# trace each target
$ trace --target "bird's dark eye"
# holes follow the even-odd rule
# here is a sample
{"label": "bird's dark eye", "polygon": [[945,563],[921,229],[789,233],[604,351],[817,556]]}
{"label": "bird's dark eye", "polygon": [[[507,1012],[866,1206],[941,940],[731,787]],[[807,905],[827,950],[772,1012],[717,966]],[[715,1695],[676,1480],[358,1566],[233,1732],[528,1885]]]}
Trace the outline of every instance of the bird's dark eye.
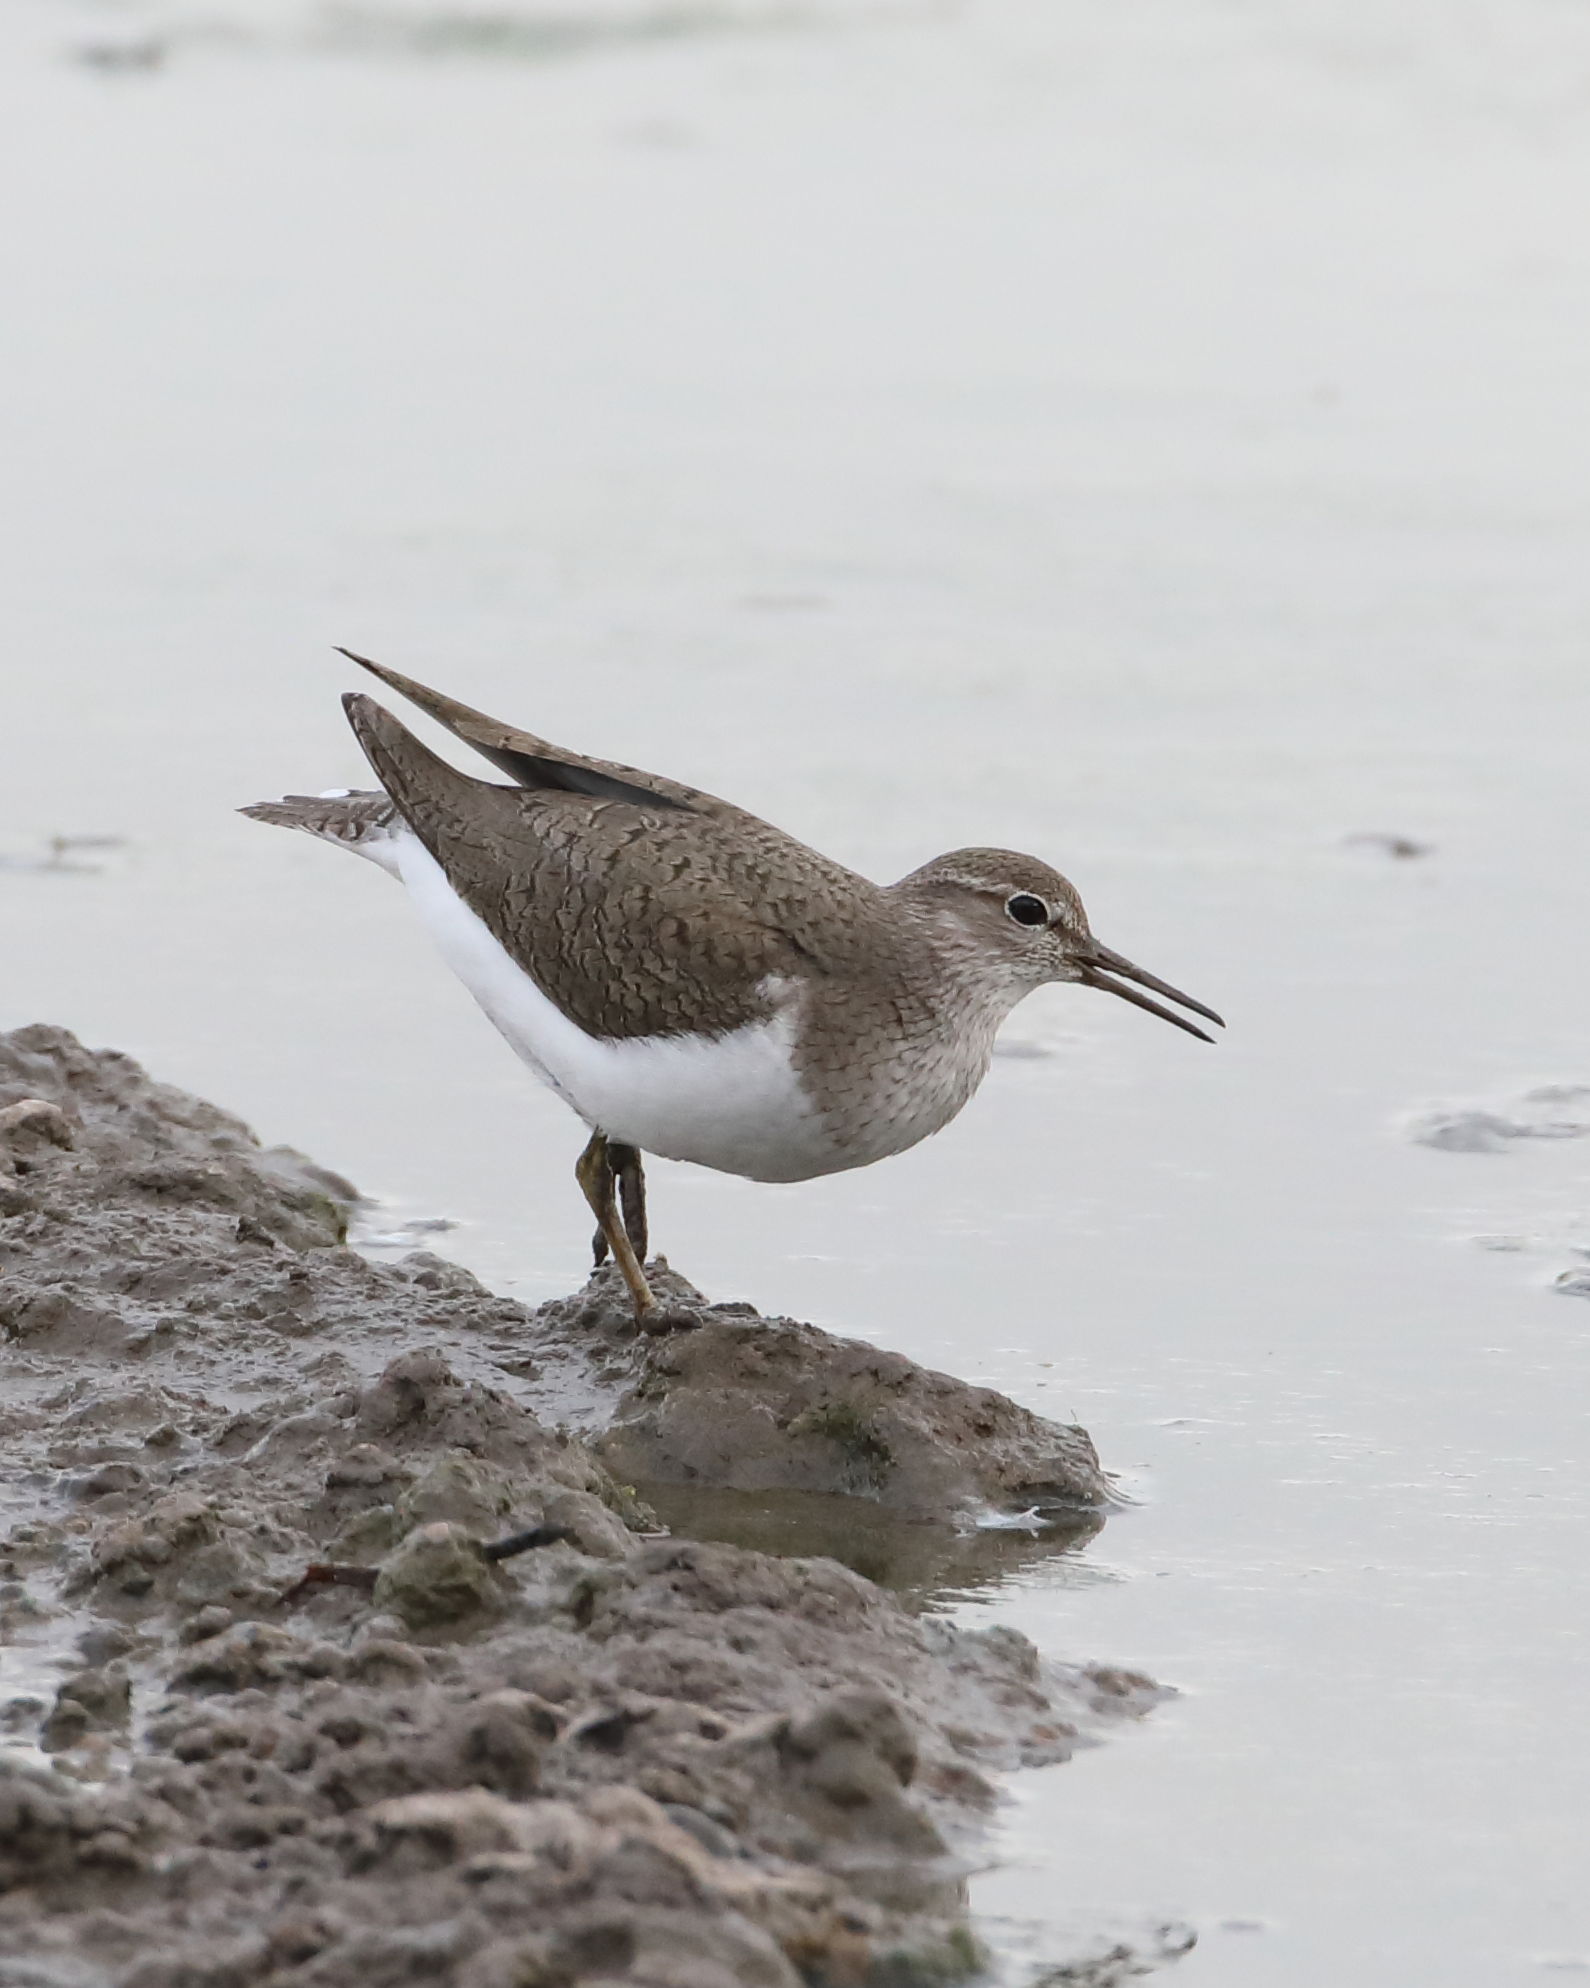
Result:
{"label": "bird's dark eye", "polygon": [[1018,924],[1028,927],[1046,926],[1050,917],[1049,907],[1042,898],[1030,893],[1017,893],[1008,899],[1005,907],[1009,916]]}

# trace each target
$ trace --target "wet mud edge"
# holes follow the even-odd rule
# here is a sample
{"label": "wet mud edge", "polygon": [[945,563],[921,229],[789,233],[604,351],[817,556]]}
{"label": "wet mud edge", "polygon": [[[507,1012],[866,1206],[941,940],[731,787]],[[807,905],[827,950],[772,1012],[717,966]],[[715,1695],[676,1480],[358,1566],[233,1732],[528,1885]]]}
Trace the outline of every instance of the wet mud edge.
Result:
{"label": "wet mud edge", "polygon": [[[262,1148],[240,1120],[48,1025],[0,1033],[0,1631],[8,1670],[0,1745],[0,1987],[359,1988],[437,1981],[465,1988],[556,1988],[587,1981],[678,1988],[900,1987],[973,1978],[980,1964],[964,1896],[1006,1769],[1061,1760],[1108,1720],[1141,1714],[1162,1694],[1145,1678],[1110,1668],[1047,1663],[1014,1631],[953,1628],[837,1563],[665,1535],[635,1483],[829,1497],[921,1530],[983,1508],[1097,1509],[1107,1492],[1087,1436],[878,1349],[702,1297],[660,1271],[701,1324],[667,1336],[636,1335],[613,1273],[532,1312],[428,1254],[377,1264],[345,1245],[354,1189],[291,1151]],[[494,1557],[483,1548],[518,1534],[526,1550]],[[304,1582],[309,1566],[358,1571]]]}

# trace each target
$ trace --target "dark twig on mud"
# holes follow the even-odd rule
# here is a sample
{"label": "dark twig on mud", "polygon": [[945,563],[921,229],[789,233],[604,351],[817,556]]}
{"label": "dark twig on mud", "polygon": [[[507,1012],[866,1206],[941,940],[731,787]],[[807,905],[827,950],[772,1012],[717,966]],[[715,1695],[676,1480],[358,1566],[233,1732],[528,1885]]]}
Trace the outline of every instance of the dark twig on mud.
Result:
{"label": "dark twig on mud", "polygon": [[[311,1563],[304,1571],[298,1581],[281,1595],[279,1605],[285,1607],[296,1605],[308,1591],[321,1586],[340,1585],[373,1592],[378,1576],[379,1569],[345,1563]],[[479,1550],[484,1560],[494,1563],[514,1557],[524,1552],[574,1538],[574,1532],[566,1526],[542,1524],[493,1542],[481,1544]]]}
{"label": "dark twig on mud", "polygon": [[379,1570],[350,1564],[314,1563],[307,1567],[299,1580],[280,1597],[280,1606],[294,1606],[308,1590],[323,1585],[342,1585],[373,1591]]}
{"label": "dark twig on mud", "polygon": [[526,1551],[575,1538],[571,1528],[562,1525],[543,1524],[485,1545],[481,1549],[484,1558],[489,1562],[505,1560]]}

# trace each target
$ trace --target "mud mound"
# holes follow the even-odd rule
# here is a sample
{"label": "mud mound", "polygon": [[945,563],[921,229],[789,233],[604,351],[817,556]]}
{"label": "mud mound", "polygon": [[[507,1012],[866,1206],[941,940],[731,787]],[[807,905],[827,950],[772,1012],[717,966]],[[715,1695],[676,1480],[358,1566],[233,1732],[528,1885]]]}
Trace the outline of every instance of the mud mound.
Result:
{"label": "mud mound", "polygon": [[1051,1423],[997,1393],[919,1366],[903,1356],[784,1318],[767,1318],[746,1304],[712,1305],[664,1266],[653,1282],[661,1295],[700,1313],[700,1328],[656,1338],[635,1333],[619,1274],[609,1265],[576,1297],[543,1305],[537,1322],[551,1344],[596,1340],[603,1349],[603,1372],[628,1382],[615,1408],[596,1424],[597,1451],[619,1475],[666,1484],[709,1484],[742,1491],[837,1493],[868,1499],[912,1517],[972,1516],[985,1510],[1075,1512],[1105,1504],[1109,1493],[1092,1444],[1083,1429]]}
{"label": "mud mound", "polygon": [[[702,1451],[692,1417],[749,1418],[759,1387],[777,1437],[771,1478],[943,1510],[972,1496],[1053,1494],[1056,1432],[988,1394],[804,1327],[710,1306],[698,1332],[640,1342],[600,1277],[578,1299],[531,1314],[429,1256],[375,1266],[342,1244],[354,1191],[293,1153],[264,1151],[240,1122],[50,1028],[0,1035],[0,1427],[10,1532],[0,1550],[0,1630],[13,1658],[0,1774],[0,1982],[67,1981],[85,1988],[368,1988],[418,1981],[482,1988],[598,1982],[696,1988],[957,1978],[971,1965],[960,1861],[996,1798],[991,1771],[1066,1756],[1087,1724],[1152,1702],[1152,1686],[1119,1673],[1045,1667],[1024,1638],[923,1619],[844,1566],[659,1536],[654,1515],[609,1467],[683,1452],[703,1483],[733,1481],[753,1443]],[[596,1445],[536,1412],[562,1395],[583,1400]],[[1003,1473],[954,1453],[969,1432]]]}

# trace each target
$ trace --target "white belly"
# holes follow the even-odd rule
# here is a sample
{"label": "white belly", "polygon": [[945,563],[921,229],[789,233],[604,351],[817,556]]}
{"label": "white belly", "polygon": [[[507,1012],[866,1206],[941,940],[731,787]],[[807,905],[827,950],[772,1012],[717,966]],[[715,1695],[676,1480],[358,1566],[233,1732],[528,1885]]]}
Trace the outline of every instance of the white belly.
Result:
{"label": "white belly", "polygon": [[445,960],[518,1055],[592,1128],[647,1152],[765,1181],[799,1181],[849,1164],[833,1149],[792,1068],[793,1016],[787,1013],[718,1038],[666,1036],[616,1040],[592,1037],[564,1015],[507,953],[480,918],[462,901],[418,836],[401,830],[391,838],[395,867]]}

